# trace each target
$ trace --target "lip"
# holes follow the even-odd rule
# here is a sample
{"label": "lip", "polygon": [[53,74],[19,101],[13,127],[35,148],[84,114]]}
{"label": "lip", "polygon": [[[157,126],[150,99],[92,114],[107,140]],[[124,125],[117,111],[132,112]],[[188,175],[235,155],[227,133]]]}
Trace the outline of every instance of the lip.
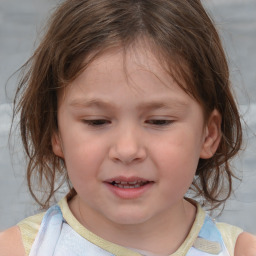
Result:
{"label": "lip", "polygon": [[[134,177],[136,176],[130,177],[119,176],[104,181],[104,183],[111,192],[116,196],[122,199],[135,199],[140,197],[148,191],[153,186],[154,182],[140,177]],[[124,188],[116,186],[115,187],[112,183],[115,181],[122,182],[134,182],[138,181],[143,183],[143,182],[147,183],[139,187],[129,188]]]}

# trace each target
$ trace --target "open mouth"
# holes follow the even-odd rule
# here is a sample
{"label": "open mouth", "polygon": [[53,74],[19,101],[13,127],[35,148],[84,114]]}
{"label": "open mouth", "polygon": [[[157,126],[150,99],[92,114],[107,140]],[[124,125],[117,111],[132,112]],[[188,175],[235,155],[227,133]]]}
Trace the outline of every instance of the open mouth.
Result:
{"label": "open mouth", "polygon": [[139,177],[128,177],[120,176],[118,177],[114,177],[110,179],[104,181],[104,182],[113,194],[119,198],[127,200],[128,199],[135,199],[148,194],[151,190],[152,186],[155,182],[156,181],[149,180]]}
{"label": "open mouth", "polygon": [[126,189],[128,189],[139,188],[148,184],[152,182],[148,181],[145,181],[139,180],[137,181],[132,181],[128,182],[124,181],[113,181],[109,183],[114,186],[121,188]]}

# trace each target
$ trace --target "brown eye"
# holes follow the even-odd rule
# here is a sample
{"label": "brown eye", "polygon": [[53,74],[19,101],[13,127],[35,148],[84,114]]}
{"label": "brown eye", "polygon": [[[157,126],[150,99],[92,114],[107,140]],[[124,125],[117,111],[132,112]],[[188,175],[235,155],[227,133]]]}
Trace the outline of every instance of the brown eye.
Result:
{"label": "brown eye", "polygon": [[170,120],[165,120],[159,119],[161,120],[155,119],[157,120],[149,120],[145,122],[147,123],[158,126],[165,126],[170,124],[174,121]]}
{"label": "brown eye", "polygon": [[83,120],[83,122],[90,126],[103,126],[107,124],[112,123],[110,121],[102,119],[98,119],[96,120]]}

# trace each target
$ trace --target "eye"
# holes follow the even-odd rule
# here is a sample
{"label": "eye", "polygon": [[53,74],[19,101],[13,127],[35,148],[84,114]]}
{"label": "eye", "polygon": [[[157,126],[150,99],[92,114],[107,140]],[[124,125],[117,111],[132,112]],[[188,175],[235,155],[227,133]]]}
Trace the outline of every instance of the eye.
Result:
{"label": "eye", "polygon": [[174,121],[172,120],[157,119],[153,120],[147,120],[146,123],[151,124],[157,126],[166,126],[172,123]]}
{"label": "eye", "polygon": [[97,119],[95,120],[83,120],[83,122],[90,126],[97,126],[97,127],[106,125],[107,124],[111,123],[110,121],[103,119]]}

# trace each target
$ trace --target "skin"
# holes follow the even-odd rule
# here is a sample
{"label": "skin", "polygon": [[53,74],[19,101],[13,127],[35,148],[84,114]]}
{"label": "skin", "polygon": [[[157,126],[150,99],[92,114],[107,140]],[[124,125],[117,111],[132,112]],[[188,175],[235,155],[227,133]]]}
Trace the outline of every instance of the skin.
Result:
{"label": "skin", "polygon": [[[70,208],[78,220],[91,231],[110,241],[121,245],[150,251],[161,254],[170,254],[178,248],[187,236],[195,217],[195,207],[183,199],[185,194],[192,182],[200,157],[209,159],[215,151],[220,141],[220,129],[221,117],[217,111],[213,111],[206,127],[201,106],[178,86],[174,81],[162,68],[150,51],[144,50],[138,47],[127,52],[125,61],[122,50],[106,53],[93,62],[68,88],[59,95],[58,118],[59,132],[53,136],[53,147],[55,154],[64,159],[70,179],[78,194],[70,203]],[[140,197],[126,199],[118,196],[106,185],[106,181],[114,180],[121,176],[125,179],[135,177],[152,182],[150,186]],[[171,247],[168,241],[172,241]]]}
{"label": "skin", "polygon": [[247,233],[248,232],[243,232],[238,238],[235,248],[235,256],[255,256],[256,254],[256,237],[251,234]]}
{"label": "skin", "polygon": [[[220,130],[221,116],[215,109],[205,123],[202,107],[196,101],[186,94],[162,68],[150,51],[137,46],[136,51],[131,50],[127,53],[125,71],[123,64],[123,54],[121,50],[106,53],[93,62],[81,75],[59,94],[58,103],[58,121],[59,131],[53,135],[52,142],[54,153],[64,159],[70,179],[77,192],[76,196],[69,202],[70,209],[78,220],[87,228],[98,235],[112,242],[125,246],[152,252],[156,254],[167,255],[175,252],[185,239],[193,223],[196,212],[195,207],[183,198],[193,179],[199,159],[212,157],[218,147],[221,137]],[[150,181],[150,185],[138,196],[134,197],[128,193],[114,194],[107,181],[120,178],[138,178]],[[0,255],[24,255],[19,229],[15,227],[0,234]],[[255,237],[247,233],[243,233],[238,238],[235,255],[255,255]]]}
{"label": "skin", "polygon": [[0,255],[3,256],[11,256],[9,255],[16,256],[25,256],[25,250],[22,242],[21,235],[19,228],[16,226],[10,228],[5,231],[0,233]]}

